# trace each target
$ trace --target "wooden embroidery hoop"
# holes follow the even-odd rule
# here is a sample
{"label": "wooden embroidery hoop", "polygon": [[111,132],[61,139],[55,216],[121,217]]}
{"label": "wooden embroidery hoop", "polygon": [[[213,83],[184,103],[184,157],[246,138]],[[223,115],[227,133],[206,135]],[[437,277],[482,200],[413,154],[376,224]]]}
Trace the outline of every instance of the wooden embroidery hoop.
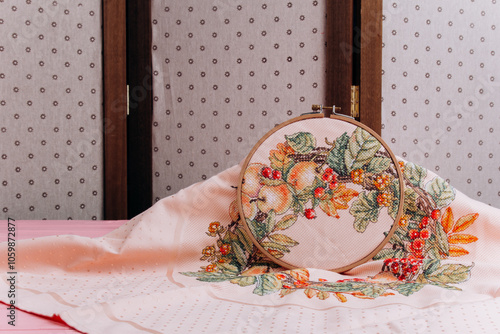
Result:
{"label": "wooden embroidery hoop", "polygon": [[[360,128],[366,131],[378,141],[389,157],[396,173],[399,181],[398,207],[395,219],[385,219],[383,224],[390,224],[384,233],[385,237],[377,236],[378,239],[383,238],[378,244],[369,246],[367,250],[363,250],[363,256],[357,259],[341,265],[332,267],[324,264],[314,267],[337,272],[344,272],[364,263],[374,257],[387,243],[392,236],[397,227],[403,212],[404,196],[404,184],[402,172],[395,156],[380,136],[368,127],[348,116],[340,115],[334,112],[330,115],[324,111],[322,106],[314,105],[313,110],[318,109],[321,111],[307,114],[291,119],[282,123],[271,130],[258,141],[252,149],[244,162],[242,170],[240,174],[237,193],[237,203],[240,216],[240,222],[243,226],[252,242],[258,250],[275,263],[281,266],[289,269],[293,269],[301,267],[313,267],[311,263],[307,262],[303,263],[297,262],[292,258],[287,255],[287,260],[280,259],[271,254],[256,237],[249,226],[245,216],[245,212],[243,208],[242,199],[243,195],[242,188],[247,167],[253,162],[253,157],[262,145],[267,144],[267,140],[275,133],[285,128],[297,125],[297,122],[301,122],[318,119],[322,119],[322,122],[329,122],[337,127],[356,128]],[[277,142],[272,142],[272,146],[276,147]],[[317,222],[310,222],[310,224],[317,224]],[[323,137],[329,136],[326,132]],[[334,106],[331,110],[337,110]],[[332,224],[333,230],[336,224]],[[358,247],[365,247],[362,244]],[[293,254],[293,250],[289,253]]]}

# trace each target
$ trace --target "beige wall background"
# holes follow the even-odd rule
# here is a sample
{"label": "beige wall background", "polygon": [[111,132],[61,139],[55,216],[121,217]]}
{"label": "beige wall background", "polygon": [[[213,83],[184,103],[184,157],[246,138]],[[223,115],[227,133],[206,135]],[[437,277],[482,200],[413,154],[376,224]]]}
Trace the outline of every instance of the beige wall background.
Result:
{"label": "beige wall background", "polygon": [[498,134],[500,122],[500,61],[500,6],[496,0],[480,1],[475,0],[435,1],[427,0],[418,2],[402,1],[384,1],[383,42],[383,138],[389,142],[395,153],[408,160],[419,163],[441,175],[453,185],[471,197],[496,207],[500,207],[500,159]]}
{"label": "beige wall background", "polygon": [[[193,1],[154,0],[153,4],[154,136],[154,200],[170,195],[195,182],[201,181],[242,160],[261,136],[276,124],[309,111],[310,105],[325,100],[325,1],[245,2],[235,0]],[[18,219],[102,219],[102,144],[101,1],[61,1],[0,2],[0,131],[0,205],[3,215]],[[500,10],[496,1],[425,1],[384,1],[383,47],[383,136],[397,154],[437,172],[471,197],[500,208],[498,139],[499,107],[498,22]]]}
{"label": "beige wall background", "polygon": [[52,1],[27,1],[0,1],[0,129],[0,206],[3,218],[28,219],[102,219],[103,204],[102,189],[102,132],[101,17],[101,2],[95,0],[80,2],[64,0]]}
{"label": "beige wall background", "polygon": [[153,21],[154,116],[153,131],[153,194],[155,200],[174,193],[195,182],[203,180],[239,162],[247,155],[255,143],[277,123],[310,111],[311,104],[324,102],[325,80],[325,23],[326,1],[282,1],[254,2],[230,0],[200,1],[167,1],[153,1],[152,17]]}

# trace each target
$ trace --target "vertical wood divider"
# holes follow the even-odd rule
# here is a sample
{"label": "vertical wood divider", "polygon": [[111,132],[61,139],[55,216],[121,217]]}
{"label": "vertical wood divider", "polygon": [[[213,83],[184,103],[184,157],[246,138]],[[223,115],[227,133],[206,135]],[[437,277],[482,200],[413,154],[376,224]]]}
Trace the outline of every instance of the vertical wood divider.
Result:
{"label": "vertical wood divider", "polygon": [[381,115],[382,109],[382,46],[382,28],[383,0],[361,0],[361,15],[360,64],[360,121],[364,124],[368,126],[380,135],[382,119]]}
{"label": "vertical wood divider", "polygon": [[119,0],[102,0],[103,54],[103,104],[104,122],[103,126],[104,144],[104,220],[118,220],[127,218],[127,144],[126,118],[127,108],[126,73],[126,10],[125,1]]}

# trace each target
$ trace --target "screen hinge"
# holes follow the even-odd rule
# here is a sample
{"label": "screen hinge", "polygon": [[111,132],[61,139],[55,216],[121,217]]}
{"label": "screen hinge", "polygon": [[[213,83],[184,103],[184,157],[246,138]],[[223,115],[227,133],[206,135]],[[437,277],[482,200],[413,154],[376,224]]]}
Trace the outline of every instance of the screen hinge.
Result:
{"label": "screen hinge", "polygon": [[359,86],[357,86],[353,85],[352,87],[351,85],[351,109],[350,113],[351,117],[358,119],[359,119],[360,115],[359,114]]}

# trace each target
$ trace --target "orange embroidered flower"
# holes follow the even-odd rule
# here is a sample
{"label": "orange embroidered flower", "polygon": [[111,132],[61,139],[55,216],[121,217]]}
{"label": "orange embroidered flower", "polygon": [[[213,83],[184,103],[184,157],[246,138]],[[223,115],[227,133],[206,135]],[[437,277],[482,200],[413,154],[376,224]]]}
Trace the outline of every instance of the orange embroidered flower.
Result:
{"label": "orange embroidered flower", "polygon": [[300,280],[296,280],[298,281],[294,281],[294,285],[298,288],[306,287],[310,285],[308,282]]}
{"label": "orange embroidered flower", "polygon": [[208,230],[210,233],[214,233],[217,232],[218,228],[220,227],[220,223],[218,222],[214,222],[210,223]]}
{"label": "orange embroidered flower", "polygon": [[280,168],[291,160],[291,155],[295,153],[295,151],[286,143],[278,143],[277,146],[277,150],[271,150],[270,153],[269,159],[271,163],[272,167],[273,165],[276,170],[276,168]]}
{"label": "orange embroidered flower", "polygon": [[202,250],[202,254],[209,257],[214,255],[215,253],[215,248],[212,246],[208,246],[206,247]]}
{"label": "orange embroidered flower", "polygon": [[404,173],[405,167],[405,163],[402,161],[398,161],[400,168],[402,173]]}
{"label": "orange embroidered flower", "polygon": [[327,282],[327,280],[322,278],[317,279],[320,281],[318,282]]}
{"label": "orange embroidered flower", "polygon": [[284,280],[288,277],[286,275],[282,274],[276,274],[276,278],[278,278],[280,280]]}

